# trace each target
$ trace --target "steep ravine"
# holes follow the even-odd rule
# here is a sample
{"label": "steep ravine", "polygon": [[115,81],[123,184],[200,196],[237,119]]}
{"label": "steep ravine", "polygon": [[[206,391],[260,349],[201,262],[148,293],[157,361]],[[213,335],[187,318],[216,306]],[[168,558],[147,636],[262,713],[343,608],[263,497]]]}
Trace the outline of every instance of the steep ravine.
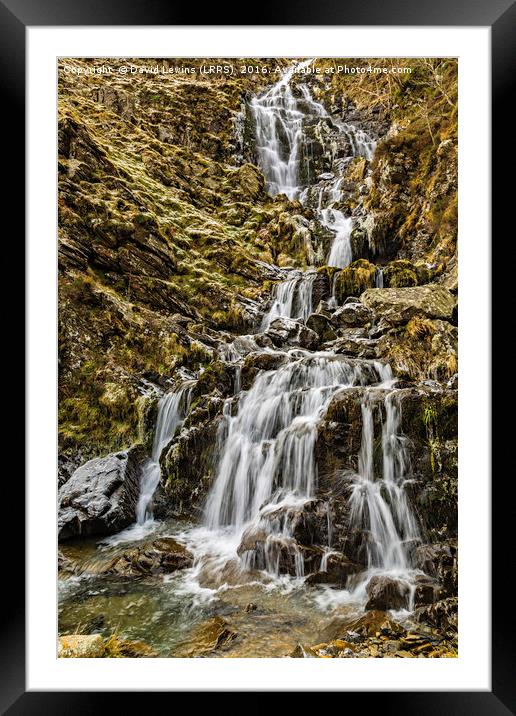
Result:
{"label": "steep ravine", "polygon": [[456,518],[457,310],[453,282],[425,256],[399,259],[396,249],[382,247],[367,230],[378,152],[393,131],[384,114],[361,122],[359,109],[325,107],[325,90],[302,73],[311,61],[293,64],[277,84],[250,94],[234,120],[241,154],[259,165],[241,165],[256,179],[265,202],[288,209],[279,218],[280,233],[287,223],[298,255],[296,268],[276,254],[253,260],[267,278],[266,293],[256,294],[249,304],[250,314],[238,329],[220,330],[182,308],[170,318],[207,358],[185,361],[172,372],[172,388],[164,388],[149,371],[138,403],[140,440],[128,450],[91,460],[65,479],[60,491],[61,581],[60,631],[67,632],[81,621],[89,632],[110,635],[117,615],[122,638],[143,640],[159,655],[186,656],[442,656],[455,654],[457,569]]}

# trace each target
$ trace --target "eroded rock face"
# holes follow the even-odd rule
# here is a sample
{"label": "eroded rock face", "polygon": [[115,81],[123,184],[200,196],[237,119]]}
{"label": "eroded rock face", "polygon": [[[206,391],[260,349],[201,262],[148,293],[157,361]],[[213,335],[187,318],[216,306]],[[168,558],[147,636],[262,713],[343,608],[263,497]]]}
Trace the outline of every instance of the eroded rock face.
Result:
{"label": "eroded rock face", "polygon": [[416,549],[415,558],[415,564],[427,574],[435,578],[442,587],[447,596],[452,596],[457,593],[458,583],[458,564],[457,539],[451,539],[447,542],[443,543],[422,545]]}
{"label": "eroded rock face", "polygon": [[102,458],[94,458],[77,469],[66,483],[60,488],[58,496],[59,504],[58,528],[60,540],[80,535],[106,535],[115,533],[134,522],[136,506],[139,494],[139,485],[141,470],[141,463],[144,456],[141,446],[137,446],[126,451],[112,454]]}
{"label": "eroded rock face", "polygon": [[405,323],[415,316],[424,316],[438,319],[451,320],[456,301],[452,293],[441,285],[433,284],[417,287],[395,288],[379,289],[381,288],[367,289],[361,296],[361,302],[378,316],[386,318],[393,324]]}

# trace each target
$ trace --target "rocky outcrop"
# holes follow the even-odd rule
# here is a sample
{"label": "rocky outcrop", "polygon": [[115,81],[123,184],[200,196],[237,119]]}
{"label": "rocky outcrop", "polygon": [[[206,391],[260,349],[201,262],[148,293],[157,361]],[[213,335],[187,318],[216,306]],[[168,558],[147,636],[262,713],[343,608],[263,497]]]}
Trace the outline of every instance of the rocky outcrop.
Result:
{"label": "rocky outcrop", "polygon": [[303,323],[289,318],[278,318],[272,322],[266,333],[276,347],[293,346],[297,346],[302,348],[314,350],[318,345],[320,340],[318,334]]}
{"label": "rocky outcrop", "polygon": [[105,535],[115,533],[134,522],[136,506],[139,494],[139,487],[142,460],[145,455],[140,445],[127,451],[111,454],[103,458],[92,459],[77,469],[66,483],[60,488],[58,496],[59,502],[58,526],[59,540],[82,535]]}
{"label": "rocky outcrop", "polygon": [[332,321],[343,327],[361,327],[371,322],[373,315],[372,311],[359,301],[354,302],[346,301],[345,305],[337,309],[332,315]]}
{"label": "rocky outcrop", "polygon": [[438,319],[451,320],[456,301],[452,293],[442,286],[433,284],[419,287],[376,289],[368,289],[361,296],[361,302],[377,316],[386,319],[394,325],[404,323],[417,316]]}

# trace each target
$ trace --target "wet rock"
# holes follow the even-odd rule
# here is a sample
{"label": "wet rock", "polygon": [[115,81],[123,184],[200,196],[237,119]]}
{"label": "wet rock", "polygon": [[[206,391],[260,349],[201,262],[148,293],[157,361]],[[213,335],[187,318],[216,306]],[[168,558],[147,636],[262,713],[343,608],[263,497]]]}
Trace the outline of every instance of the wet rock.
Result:
{"label": "wet rock", "polygon": [[346,302],[343,306],[336,310],[332,317],[333,321],[342,326],[349,327],[359,327],[371,322],[373,316],[372,311],[359,302]]}
{"label": "wet rock", "polygon": [[65,555],[59,549],[58,554],[58,570],[59,578],[66,578],[78,572],[78,567],[76,563],[71,559]]}
{"label": "wet rock", "polygon": [[397,610],[407,608],[409,604],[410,589],[407,583],[398,581],[386,576],[374,576],[370,581],[367,587],[368,600],[365,606],[365,610],[378,610],[385,611],[391,609]]}
{"label": "wet rock", "polygon": [[355,358],[359,358],[372,359],[378,357],[378,344],[376,340],[363,335],[363,329],[346,330],[345,334],[332,343],[332,350],[336,353],[351,356]]}
{"label": "wet rock", "polygon": [[324,315],[330,319],[334,309],[333,309],[329,300],[320,300],[316,308],[315,313]]}
{"label": "wet rock", "polygon": [[126,451],[112,454],[102,458],[94,458],[77,469],[66,483],[59,489],[58,498],[59,502],[58,531],[60,540],[80,535],[89,535],[93,534],[104,535],[115,533],[134,522],[136,506],[139,494],[139,485],[144,449],[140,446],[136,446]]}
{"label": "wet rock", "polygon": [[458,373],[455,373],[449,380],[447,383],[447,387],[453,390],[457,390],[458,388]]}
{"label": "wet rock", "polygon": [[214,470],[214,454],[222,418],[223,398],[208,400],[201,398],[198,408],[191,411],[187,422],[174,442],[164,450],[161,458],[163,493],[163,499],[158,506],[160,515],[166,516],[172,514],[191,514],[200,510],[213,478]]}
{"label": "wet rock", "polygon": [[328,538],[328,506],[326,502],[314,499],[306,501],[303,505],[294,507],[284,507],[267,513],[261,517],[275,532],[287,530],[297,543],[307,546],[318,544],[327,544]]}
{"label": "wet rock", "polygon": [[127,577],[141,577],[154,576],[171,573],[191,566],[193,561],[192,555],[182,545],[172,538],[168,537],[163,537],[143,545],[129,548],[106,563],[95,563],[92,568],[85,570],[98,574],[117,575]]}
{"label": "wet rock", "polygon": [[298,346],[305,349],[311,350],[315,350],[319,343],[319,336],[312,330],[300,322],[287,318],[278,318],[272,322],[266,334],[277,347],[290,346]]}
{"label": "wet rock", "polygon": [[225,647],[237,637],[237,633],[231,629],[226,621],[222,617],[217,616],[202,623],[195,627],[190,637],[179,647],[178,652],[173,656],[190,657],[198,657],[207,656],[212,652],[218,649]]}
{"label": "wet rock", "polygon": [[108,658],[157,658],[158,655],[149,645],[142,641],[136,641],[121,639],[117,635],[113,635],[105,641],[105,651],[104,656]]}
{"label": "wet rock", "polygon": [[304,646],[300,643],[298,643],[292,652],[288,656],[291,658],[316,658],[318,656],[312,648]]}
{"label": "wet rock", "polygon": [[[334,552],[328,555],[321,555],[321,561],[319,571],[313,573],[308,576],[306,580],[306,584],[332,584],[342,589],[346,588],[349,576],[357,573],[362,570],[362,566],[353,562],[343,554]],[[325,557],[324,571],[321,572],[323,557]]]}
{"label": "wet rock", "polygon": [[418,287],[380,289],[372,288],[365,291],[361,296],[361,302],[378,316],[387,318],[393,325],[405,323],[415,316],[422,316],[439,319],[451,320],[456,300],[452,293],[440,285],[432,284]]}
{"label": "wet rock", "polygon": [[307,327],[317,333],[321,341],[327,341],[334,340],[336,337],[330,318],[321,313],[313,313],[308,318],[306,322]]}
{"label": "wet rock", "polygon": [[417,585],[415,589],[414,598],[414,606],[417,607],[432,604],[438,600],[441,590],[434,584],[428,582],[424,582]]}
{"label": "wet rock", "polygon": [[277,369],[288,360],[287,355],[279,353],[260,353],[256,352],[248,355],[244,360],[241,372],[241,388],[246,391],[251,387],[257,375],[261,371],[268,371]]}
{"label": "wet rock", "polygon": [[375,339],[379,338],[383,336],[390,331],[394,330],[392,324],[387,321],[387,320],[383,318],[377,323],[370,327],[369,334],[369,338]]}
{"label": "wet rock", "polygon": [[58,658],[99,658],[104,656],[105,648],[103,637],[99,634],[93,634],[91,635],[66,635],[58,637]]}
{"label": "wet rock", "polygon": [[327,273],[323,271],[318,271],[316,276],[312,284],[312,305],[317,306],[320,302],[328,299],[331,293],[331,286],[329,277]]}

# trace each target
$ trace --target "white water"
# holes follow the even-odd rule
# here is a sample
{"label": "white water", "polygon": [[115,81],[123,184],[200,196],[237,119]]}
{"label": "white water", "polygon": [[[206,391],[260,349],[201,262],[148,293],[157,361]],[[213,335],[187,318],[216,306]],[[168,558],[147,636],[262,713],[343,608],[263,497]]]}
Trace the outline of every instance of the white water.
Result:
{"label": "white water", "polygon": [[268,312],[264,315],[260,329],[264,332],[277,317],[287,317],[305,321],[314,309],[312,299],[312,289],[314,281],[317,275],[315,271],[310,271],[304,273],[298,274],[293,278],[277,283],[274,289],[273,302]]}
{"label": "white water", "polygon": [[251,100],[250,107],[254,118],[256,133],[256,148],[260,165],[266,178],[268,191],[273,195],[284,193],[292,200],[298,197],[300,189],[298,185],[300,163],[302,159],[303,139],[303,121],[305,114],[299,106],[298,99],[294,96],[290,83],[295,71],[309,66],[313,60],[308,60],[297,66],[293,65],[283,76],[281,80],[262,95]]}
{"label": "white water", "polygon": [[[351,155],[344,163],[348,162],[354,157],[363,157],[370,162],[374,153],[375,143],[366,133],[350,124],[340,122],[329,115],[323,105],[313,99],[309,87],[299,82],[294,93],[291,82],[296,73],[308,67],[314,60],[308,60],[296,66],[292,66],[277,83],[260,96],[252,99],[250,105],[255,124],[256,136],[256,148],[259,164],[264,174],[268,191],[273,195],[281,193],[305,203],[309,187],[301,185],[300,172],[301,164],[308,151],[303,123],[309,118],[327,119],[346,137],[351,148]],[[351,233],[353,229],[353,219],[334,206],[340,201],[342,176],[324,182],[319,192],[317,215],[321,224],[335,234],[327,259],[327,264],[339,268],[344,268],[352,262]],[[274,318],[285,317],[305,320],[313,309],[311,295],[314,274],[289,279],[277,285],[271,307],[263,319],[261,330],[266,330]]]}
{"label": "white water", "polygon": [[[389,573],[409,582],[411,577],[410,548],[419,537],[417,524],[405,494],[408,465],[408,447],[400,431],[400,414],[389,366],[377,362],[347,359],[329,352],[290,351],[285,354],[287,361],[275,370],[259,372],[250,389],[239,394],[236,410],[233,398],[226,401],[218,437],[216,475],[205,506],[204,525],[183,535],[195,555],[194,567],[187,572],[183,587],[195,600],[211,599],[218,590],[248,581],[258,568],[284,590],[294,577],[294,584],[302,584],[305,573],[304,553],[294,538],[295,519],[317,495],[318,478],[315,451],[319,424],[337,391],[363,385],[362,412],[363,427],[357,474],[350,477],[350,524],[364,535],[365,569],[353,587],[319,596],[322,601],[365,603],[367,584],[373,574]],[[299,171],[303,153],[303,119],[308,112],[319,117],[327,117],[326,109],[312,99],[308,86],[298,83],[299,98],[295,96],[289,83],[295,72],[293,67],[278,84],[250,103],[256,125],[257,151],[270,193],[284,193],[290,198],[306,199],[307,189],[300,186]],[[305,321],[312,311],[312,284],[317,272],[310,270],[277,283],[272,304],[259,329],[265,331],[276,317],[284,316]],[[320,221],[336,233],[328,261],[334,266],[345,266],[352,260],[350,242],[353,221],[332,206],[340,200],[341,177],[320,188],[318,207]],[[341,123],[356,156],[372,157],[374,143],[362,132]],[[374,471],[374,413],[384,404],[381,442],[382,469]],[[321,569],[326,569],[332,546],[330,509],[327,504],[327,546],[321,545]],[[227,348],[228,358],[239,361],[244,346]],[[251,336],[245,337],[245,348],[258,347]]]}
{"label": "white water", "polygon": [[382,451],[383,459],[381,475],[376,475],[373,461],[374,423],[373,414],[374,406],[370,394],[366,392],[362,404],[362,442],[359,458],[359,472],[354,478],[350,499],[351,512],[350,521],[352,526],[366,531],[370,537],[366,545],[367,563],[370,568],[378,567],[384,571],[405,570],[410,567],[410,559],[408,550],[420,537],[417,523],[407,500],[405,490],[409,460],[406,439],[401,435],[400,428],[401,415],[396,400],[395,392],[387,395],[384,402],[386,416],[382,428]]}
{"label": "white water", "polygon": [[163,450],[173,437],[177,428],[181,425],[189,409],[193,382],[188,382],[180,386],[176,391],[168,393],[161,398],[158,405],[158,412],[151,457],[144,465],[140,483],[140,493],[136,511],[136,521],[139,526],[153,519],[152,504],[152,498],[159,483],[161,472],[159,460]]}

